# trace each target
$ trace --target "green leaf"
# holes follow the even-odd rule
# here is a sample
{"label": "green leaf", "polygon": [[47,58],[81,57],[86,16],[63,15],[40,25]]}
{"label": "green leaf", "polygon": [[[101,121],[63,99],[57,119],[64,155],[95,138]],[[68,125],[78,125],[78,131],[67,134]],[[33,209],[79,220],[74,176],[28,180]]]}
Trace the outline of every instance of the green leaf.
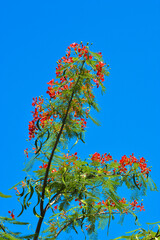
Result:
{"label": "green leaf", "polygon": [[98,228],[102,228],[100,229],[104,230],[108,223],[108,217],[104,218],[106,219],[99,220]]}
{"label": "green leaf", "polygon": [[124,239],[131,239],[131,236],[123,236],[113,239],[110,240]]}
{"label": "green leaf", "polygon": [[[17,238],[5,232],[0,233],[1,236],[6,237],[4,239],[7,239],[7,240],[22,240],[20,238]],[[2,239],[3,239],[3,238]]]}
{"label": "green leaf", "polygon": [[30,223],[17,221],[15,219],[6,217],[0,217],[0,221],[1,219],[4,223],[6,221],[10,223],[11,224],[23,225],[27,225]]}
{"label": "green leaf", "polygon": [[133,233],[134,233],[140,230],[140,228],[135,230],[133,230],[125,233],[127,234],[130,233],[128,234]]}
{"label": "green leaf", "polygon": [[36,160],[36,157],[39,155],[33,155],[32,157],[26,165],[26,166],[23,170],[23,171],[28,172],[31,170]]}
{"label": "green leaf", "polygon": [[13,219],[12,218],[4,217],[0,217],[0,220],[7,221],[13,221]]}
{"label": "green leaf", "polygon": [[73,146],[72,146],[70,150],[78,143],[79,139],[77,136],[77,139]]}
{"label": "green leaf", "polygon": [[27,206],[29,206],[29,201],[32,197],[34,192],[34,189],[30,183],[30,195],[27,202]]}
{"label": "green leaf", "polygon": [[32,238],[36,235],[34,234],[30,234],[32,235],[25,235],[20,238],[23,239],[28,239],[26,240],[30,239],[34,239]]}
{"label": "green leaf", "polygon": [[160,223],[160,221],[153,223],[147,223],[145,224],[152,225]]}
{"label": "green leaf", "polygon": [[89,51],[90,54],[97,60],[101,62],[102,61],[103,61],[102,57],[97,53],[96,53]]}
{"label": "green leaf", "polygon": [[158,191],[157,187],[153,180],[149,177],[148,178],[148,183],[151,191]]}
{"label": "green leaf", "polygon": [[26,222],[14,221],[13,220],[12,224],[23,225],[27,225],[30,224]]}
{"label": "green leaf", "polygon": [[[70,63],[66,64],[62,67],[61,68],[56,70],[56,72],[61,72],[65,70],[70,67],[70,66],[74,64],[75,63]],[[78,58],[74,58],[75,61],[73,62],[81,62],[81,60],[78,61]]]}
{"label": "green leaf", "polygon": [[36,211],[34,206],[33,211],[34,215],[39,218],[41,217]]}
{"label": "green leaf", "polygon": [[93,122],[95,124],[98,126],[100,126],[101,125],[99,121],[93,118],[92,116],[88,115],[89,117]]}
{"label": "green leaf", "polygon": [[39,206],[38,205],[40,202],[41,197],[39,193],[37,192],[36,192],[38,196],[38,200],[36,205],[35,205],[33,209],[33,212],[36,217],[40,218],[41,216],[37,213],[35,208],[37,207],[35,206]]}
{"label": "green leaf", "polygon": [[135,177],[135,174],[133,174],[133,181],[136,187],[140,190],[140,187],[137,185]]}
{"label": "green leaf", "polygon": [[0,192],[0,197],[7,198],[13,197],[10,195],[6,195]]}
{"label": "green leaf", "polygon": [[24,210],[24,206],[23,205],[19,200],[19,197],[18,200],[20,202],[22,209],[18,216],[16,217],[18,217],[22,214]]}

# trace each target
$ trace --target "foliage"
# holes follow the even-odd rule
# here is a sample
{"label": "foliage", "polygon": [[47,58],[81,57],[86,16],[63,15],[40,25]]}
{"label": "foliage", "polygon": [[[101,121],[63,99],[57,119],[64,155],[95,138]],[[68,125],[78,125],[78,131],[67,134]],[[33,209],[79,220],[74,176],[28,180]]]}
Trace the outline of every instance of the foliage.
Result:
{"label": "foliage", "polygon": [[[131,235],[127,235],[119,237],[113,240],[123,239],[138,240],[156,240],[160,239],[160,225],[157,224],[160,223],[160,222],[155,222],[157,223],[146,223],[149,225],[153,225],[153,226],[150,230],[148,226],[148,230],[146,230],[142,228],[137,229],[130,232],[127,232]],[[156,229],[158,230],[155,230]]]}
{"label": "foliage", "polygon": [[[142,203],[138,203],[139,197],[145,194],[148,187],[152,190],[156,190],[156,187],[149,175],[151,170],[146,164],[146,160],[142,157],[138,159],[132,153],[128,158],[125,154],[119,161],[113,159],[111,155],[106,153],[100,154],[96,152],[92,154],[85,160],[81,159],[76,152],[72,152],[73,147],[80,141],[84,142],[85,130],[89,117],[95,124],[100,125],[90,114],[92,108],[99,112],[99,108],[94,95],[94,88],[101,88],[103,93],[105,90],[104,83],[104,77],[109,75],[108,66],[103,61],[101,53],[94,53],[89,50],[89,45],[85,46],[81,44],[72,43],[67,49],[66,55],[57,61],[56,78],[48,82],[48,89],[46,93],[49,95],[49,99],[44,100],[43,96],[34,98],[32,105],[34,107],[33,116],[33,120],[29,122],[29,139],[32,143],[32,148],[24,150],[27,158],[31,156],[24,169],[28,176],[22,181],[13,187],[16,191],[17,198],[20,203],[22,208],[17,218],[23,214],[25,210],[32,206],[34,215],[38,218],[37,228],[34,233],[25,236],[21,233],[13,233],[7,228],[6,223],[21,225],[27,225],[27,223],[17,221],[13,211],[8,211],[11,218],[1,217],[0,230],[0,239],[56,239],[62,231],[73,230],[77,233],[78,226],[84,234],[86,231],[89,236],[96,232],[96,223],[98,222],[100,228],[109,227],[111,220],[114,220],[115,215],[122,217],[127,214],[131,214],[137,222],[136,210],[144,211],[144,207]],[[124,183],[131,192],[131,200],[118,195],[117,191]],[[140,230],[135,230],[133,239],[141,239],[144,233]],[[52,210],[49,219],[44,218],[48,209]],[[75,143],[68,152],[68,146],[74,139]],[[42,232],[41,227],[45,219],[46,228]],[[0,197],[9,197],[1,193]],[[36,204],[32,203],[32,199],[36,200]],[[136,199],[133,198],[135,192]]]}

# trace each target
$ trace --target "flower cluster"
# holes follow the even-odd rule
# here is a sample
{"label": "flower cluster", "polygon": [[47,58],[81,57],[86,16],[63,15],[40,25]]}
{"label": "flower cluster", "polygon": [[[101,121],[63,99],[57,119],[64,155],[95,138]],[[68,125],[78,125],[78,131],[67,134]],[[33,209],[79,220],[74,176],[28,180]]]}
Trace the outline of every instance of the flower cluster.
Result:
{"label": "flower cluster", "polygon": [[102,210],[107,211],[108,210],[108,206],[115,207],[116,205],[114,202],[108,199],[105,200],[107,201],[102,200],[101,202],[97,203],[97,205],[100,205],[105,207],[106,208]]}
{"label": "flower cluster", "polygon": [[98,80],[100,80],[102,82],[104,82],[104,74],[101,72],[103,72],[103,68],[105,65],[106,64],[102,62],[100,62],[97,64],[96,65],[97,74],[96,72],[97,78],[92,80],[96,83],[97,89],[99,86],[99,81]]}
{"label": "flower cluster", "polygon": [[[95,83],[98,88],[101,81],[101,84],[104,80],[104,68],[105,64],[104,62],[96,60],[102,57],[101,53],[96,54],[99,56],[95,61],[91,59],[93,59],[92,52],[89,51],[89,47],[82,44],[84,43],[78,44],[73,42],[67,49],[66,55],[57,61],[58,66],[56,68],[56,78],[59,79],[55,81],[54,79],[50,80],[47,84],[49,85],[46,93],[49,95],[50,99],[54,100],[57,98],[61,99],[64,104],[68,100],[68,96],[67,92],[71,89],[80,73],[80,70],[78,66],[78,62],[86,61],[86,64],[90,66],[91,70],[84,68],[83,70],[83,74],[86,75],[86,79],[90,79],[92,79]],[[62,117],[66,110],[61,108],[61,112],[55,112],[53,107],[49,108],[44,108],[44,99],[40,97],[39,98],[35,97],[37,98],[33,98],[32,106],[36,107],[32,112],[33,116],[33,120],[29,122],[29,140],[35,137],[38,131],[37,121],[40,125],[43,128],[49,124],[51,125],[56,118],[62,118]],[[87,103],[89,97],[91,101],[94,97],[92,90],[93,86],[86,80],[85,80],[81,88],[82,92],[81,92],[84,96],[81,100],[81,105],[77,100],[73,98],[73,103],[70,112],[74,114],[74,118],[72,118],[73,123],[72,125],[77,124],[75,125],[80,126],[82,132],[86,126],[88,115],[87,108],[86,111],[86,115],[82,113],[82,105]],[[97,73],[93,75],[91,72],[93,70]]]}
{"label": "flower cluster", "polygon": [[[68,153],[63,156],[67,159],[69,159],[69,165],[71,163],[70,160],[72,158],[74,158],[74,161],[78,159],[77,152],[76,152],[73,154],[69,155]],[[73,163],[74,165],[74,162]]]}
{"label": "flower cluster", "polygon": [[[114,160],[115,163],[117,163],[117,169],[115,168],[113,169],[113,173],[127,173],[133,166],[134,168],[134,163],[135,165],[136,163],[139,168],[141,173],[145,174],[143,175],[150,174],[148,173],[152,170],[148,167],[147,168],[146,160],[142,157],[139,159],[137,159],[133,154],[128,157],[126,155],[122,156],[122,157],[119,161],[119,162],[116,160]],[[102,155],[101,155],[97,152],[93,154],[91,158],[92,162],[94,162],[102,164],[102,165],[108,161],[114,161],[111,155],[106,153]],[[138,185],[139,185],[138,181],[137,184]],[[109,171],[108,173],[110,173]]]}
{"label": "flower cluster", "polygon": [[[115,209],[116,205],[111,199],[106,199],[106,201],[103,200],[100,202],[96,204],[99,205],[103,207],[103,211],[107,211],[109,206],[114,208],[112,209],[115,211],[119,211],[116,207]],[[142,210],[145,211],[143,204],[144,203],[138,204],[137,200],[134,200],[134,201],[130,203],[130,205],[133,211],[134,210],[137,208],[137,209],[139,208],[141,212]],[[125,198],[121,198],[123,199],[119,200],[119,203],[124,204],[124,212],[127,213],[128,213],[129,208],[130,209],[129,205],[127,208],[127,202]]]}
{"label": "flower cluster", "polygon": [[126,173],[127,171],[127,166],[131,166],[136,163],[136,165],[137,163],[141,171],[141,173],[148,174],[150,174],[148,173],[152,170],[149,168],[147,168],[146,160],[142,157],[139,159],[137,159],[134,155],[133,153],[132,156],[131,154],[128,158],[126,155],[122,156],[122,157],[119,162],[120,166],[118,167],[121,174],[122,173]]}
{"label": "flower cluster", "polygon": [[98,162],[102,164],[102,166],[105,162],[112,161],[112,156],[111,155],[106,153],[101,155],[100,154],[96,152],[96,153],[93,154],[91,158],[92,161]]}
{"label": "flower cluster", "polygon": [[[64,91],[65,91],[71,88],[73,84],[73,79],[71,78],[68,80],[66,84],[63,84],[66,80],[67,80],[65,76],[64,78],[63,75],[60,79],[60,85],[59,82],[58,81],[54,81],[54,79],[53,79],[46,84],[51,85],[48,88],[47,92],[45,93],[49,94],[50,98],[56,99],[56,98],[61,96],[63,92]],[[60,86],[58,87],[59,84]],[[63,85],[62,87],[62,83]]]}
{"label": "flower cluster", "polygon": [[138,205],[138,204],[137,200],[134,200],[130,205],[132,206],[132,210],[135,210],[135,208],[139,208],[141,212],[142,210],[145,211],[143,204],[142,202],[141,205]]}
{"label": "flower cluster", "polygon": [[36,131],[37,129],[38,131],[37,125],[36,127],[36,123],[40,118],[42,116],[39,116],[39,112],[42,108],[41,105],[43,102],[43,101],[39,96],[39,101],[38,103],[37,97],[32,99],[34,100],[33,101],[32,106],[36,106],[35,107],[34,113],[32,110],[33,118],[33,120],[31,121],[29,121],[29,140],[30,140],[35,137]]}
{"label": "flower cluster", "polygon": [[87,47],[82,44],[81,45],[76,43],[72,43],[74,44],[69,44],[71,45],[67,48],[67,52],[66,56],[69,57],[70,57],[71,53],[71,49],[73,49],[75,52],[76,53],[78,54],[78,57],[82,57],[82,56],[87,59],[90,58],[88,59],[92,59],[92,57],[93,56],[89,55],[89,51],[88,51]]}
{"label": "flower cluster", "polygon": [[56,231],[58,227],[56,227],[56,223],[55,222],[51,222],[53,223],[50,223],[50,232],[53,233],[51,232],[56,232]]}

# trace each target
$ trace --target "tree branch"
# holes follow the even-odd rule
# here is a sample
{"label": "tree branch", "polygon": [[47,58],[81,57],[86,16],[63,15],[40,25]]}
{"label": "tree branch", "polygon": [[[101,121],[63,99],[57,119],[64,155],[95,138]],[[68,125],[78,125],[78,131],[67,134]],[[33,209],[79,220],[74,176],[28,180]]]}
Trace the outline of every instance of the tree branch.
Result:
{"label": "tree branch", "polygon": [[[66,228],[74,222],[74,220],[73,220],[67,223],[56,233],[54,237],[57,238],[60,233]],[[81,216],[76,219],[75,218],[76,222],[78,220],[82,220],[80,219],[88,217],[85,215],[83,215]],[[107,212],[102,212],[98,213],[93,215],[110,214]],[[120,214],[118,212],[114,212],[116,213],[112,213],[115,214]]]}
{"label": "tree branch", "polygon": [[60,193],[61,194],[57,194],[57,196],[55,200],[52,200],[56,197],[54,196],[51,200],[51,202],[47,204],[44,210],[46,212],[50,207],[51,206],[57,202],[58,202],[58,201],[62,194]]}
{"label": "tree branch", "polygon": [[[55,151],[59,142],[64,126],[65,125],[68,114],[71,104],[73,97],[75,93],[75,88],[74,88],[69,101],[66,113],[63,119],[62,124],[53,148],[49,159],[47,168],[46,169],[43,185],[42,192],[41,200],[40,205],[40,212],[41,216],[38,222],[35,234],[34,240],[37,240],[38,238],[41,227],[41,225],[43,221],[44,216],[46,211],[44,211],[45,209],[43,207],[44,202],[45,190],[47,183],[47,182],[49,171],[54,154]],[[80,73],[76,83],[74,87],[76,86],[79,81],[81,72],[83,68],[85,61],[86,60],[83,60],[82,65],[80,69]]]}
{"label": "tree branch", "polygon": [[2,232],[6,232],[3,226],[0,224],[0,228],[4,231]]}

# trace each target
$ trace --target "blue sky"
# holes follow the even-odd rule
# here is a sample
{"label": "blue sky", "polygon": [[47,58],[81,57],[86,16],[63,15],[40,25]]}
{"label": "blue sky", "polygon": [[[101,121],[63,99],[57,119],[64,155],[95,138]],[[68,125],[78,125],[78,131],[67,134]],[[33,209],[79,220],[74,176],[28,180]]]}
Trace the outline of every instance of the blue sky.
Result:
{"label": "blue sky", "polygon": [[[45,1],[6,1],[1,2],[0,13],[1,30],[0,47],[0,63],[1,93],[0,97],[1,105],[1,115],[0,119],[1,133],[1,168],[0,180],[1,184],[0,191],[6,194],[14,194],[14,191],[10,192],[8,190],[12,185],[21,180],[25,176],[22,170],[24,166],[24,156],[23,151],[29,144],[25,141],[28,137],[28,123],[31,119],[32,98],[44,94],[47,88],[46,82],[55,77],[55,71],[56,61],[63,56],[68,45],[74,42],[93,42],[92,50],[97,52],[102,51],[105,62],[111,66],[111,75],[106,79],[105,84],[107,91],[103,97],[97,92],[98,101],[101,107],[101,112],[96,116],[101,122],[101,127],[94,126],[90,121],[88,125],[86,137],[86,145],[78,145],[77,150],[85,157],[94,152],[110,152],[115,159],[119,159],[122,155],[134,153],[137,157],[142,156],[148,160],[148,164],[152,167],[152,177],[160,190],[160,180],[159,175],[160,163],[159,150],[160,142],[159,138],[160,134],[160,81],[159,63],[160,49],[160,0],[147,1],[141,0],[130,1],[86,0],[77,1],[69,0],[54,1],[49,0]],[[141,223],[159,221],[159,196],[159,192],[148,192],[147,197],[143,198],[146,211],[138,215]],[[100,239],[110,239],[135,228],[134,221],[127,217],[124,225],[115,225],[116,221],[111,223],[110,234],[108,238],[105,231],[98,230]],[[1,200],[0,216],[8,216],[8,210],[14,209],[18,215],[16,198]],[[76,239],[82,239],[82,235],[77,235]]]}

